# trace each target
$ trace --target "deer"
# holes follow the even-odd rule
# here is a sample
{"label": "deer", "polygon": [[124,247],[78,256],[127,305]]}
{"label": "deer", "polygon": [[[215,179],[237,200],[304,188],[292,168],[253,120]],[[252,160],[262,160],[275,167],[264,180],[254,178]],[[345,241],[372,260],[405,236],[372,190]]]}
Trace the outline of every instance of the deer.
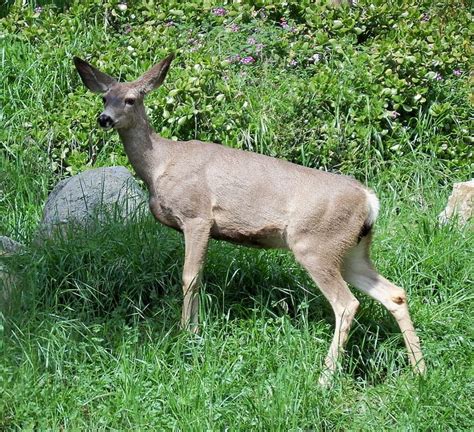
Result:
{"label": "deer", "polygon": [[425,374],[425,364],[418,338],[408,310],[406,291],[378,274],[369,256],[374,227],[379,211],[379,201],[374,192],[352,177],[302,166],[288,161],[253,152],[197,140],[177,141],[164,138],[155,133],[145,112],[144,97],[162,84],[175,54],[170,54],[133,82],[120,82],[78,57],[72,59],[83,83],[91,91],[102,95],[104,107],[97,120],[101,128],[117,130],[131,165],[148,189],[150,213],[161,223],[183,233],[185,246],[182,276],[183,302],[180,327],[191,332],[199,331],[199,289],[209,241],[215,239],[252,247],[285,249],[292,252],[296,260],[309,274],[331,306],[335,319],[334,333],[319,379],[321,386],[329,385],[338,366],[339,356],[344,349],[359,302],[349,288],[349,284],[379,302],[393,315],[402,333],[411,366],[416,374]]}

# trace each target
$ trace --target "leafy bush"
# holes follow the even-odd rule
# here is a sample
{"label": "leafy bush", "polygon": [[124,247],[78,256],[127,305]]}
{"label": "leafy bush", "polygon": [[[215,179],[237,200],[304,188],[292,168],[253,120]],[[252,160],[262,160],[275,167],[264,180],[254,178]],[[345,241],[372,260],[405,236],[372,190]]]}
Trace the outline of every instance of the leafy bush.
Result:
{"label": "leafy bush", "polygon": [[423,152],[444,160],[452,168],[469,168],[473,161],[472,138],[468,125],[472,112],[468,96],[472,49],[469,43],[469,28],[472,17],[465,1],[377,2],[360,1],[357,6],[336,8],[307,1],[248,1],[241,4],[226,1],[219,5],[199,1],[129,2],[88,0],[81,2],[61,2],[62,8],[46,5],[13,6],[0,25],[4,49],[1,117],[6,126],[0,133],[0,138],[11,157],[28,149],[48,162],[53,173],[75,173],[90,165],[125,164],[126,160],[116,135],[106,135],[95,126],[95,119],[101,108],[99,99],[85,92],[71,63],[73,54],[85,57],[106,71],[124,80],[134,79],[171,50],[179,53],[165,85],[146,101],[156,131],[167,137],[208,140],[283,157],[306,165],[335,167],[350,171],[384,160],[391,161],[409,153]]}
{"label": "leafy bush", "polygon": [[182,238],[148,218],[140,224],[111,223],[102,229],[29,246],[19,257],[2,257],[1,264],[19,276],[11,313],[0,318],[0,430],[81,430],[86,429],[191,430],[387,430],[472,430],[472,340],[472,252],[474,231],[435,223],[453,183],[472,175],[471,107],[468,98],[472,52],[468,31],[472,20],[467,1],[359,2],[357,6],[334,8],[309,0],[198,1],[132,2],[84,0],[5,1],[8,7],[0,10],[1,53],[0,122],[0,232],[29,244],[48,191],[58,178],[96,165],[127,163],[116,133],[99,131],[95,120],[101,109],[100,98],[86,92],[70,60],[77,54],[123,80],[133,79],[172,50],[178,54],[164,87],[148,97],[147,105],[156,130],[168,137],[203,139],[282,157],[311,166],[324,166],[367,177],[383,202],[373,252],[380,272],[407,290],[412,314],[429,368],[428,376],[415,379],[407,370],[401,334],[387,311],[364,298],[347,347],[348,354],[333,388],[323,391],[315,386],[333,330],[328,321],[334,316],[320,292],[314,290],[309,276],[286,252],[250,250],[216,242],[210,246],[201,294],[203,337],[177,332],[182,300],[180,281],[183,253]]}

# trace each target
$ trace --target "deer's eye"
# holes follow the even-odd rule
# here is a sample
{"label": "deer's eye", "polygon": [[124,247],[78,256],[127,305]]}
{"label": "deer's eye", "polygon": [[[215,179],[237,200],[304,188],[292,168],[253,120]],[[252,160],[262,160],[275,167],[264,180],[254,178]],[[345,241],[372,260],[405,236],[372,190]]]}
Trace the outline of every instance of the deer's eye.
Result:
{"label": "deer's eye", "polygon": [[126,105],[130,105],[130,106],[134,105],[135,101],[135,99],[131,98],[127,98],[126,100],[125,98],[125,103]]}

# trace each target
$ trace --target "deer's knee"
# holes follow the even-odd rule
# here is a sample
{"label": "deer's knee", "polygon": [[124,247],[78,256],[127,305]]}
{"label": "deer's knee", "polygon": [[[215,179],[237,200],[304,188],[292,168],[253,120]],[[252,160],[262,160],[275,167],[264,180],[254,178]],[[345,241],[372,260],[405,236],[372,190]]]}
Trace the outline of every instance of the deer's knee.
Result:
{"label": "deer's knee", "polygon": [[406,297],[404,294],[400,294],[392,297],[391,300],[398,305],[403,305],[405,302],[406,304]]}
{"label": "deer's knee", "polygon": [[337,312],[340,316],[345,317],[352,319],[356,313],[359,308],[360,304],[360,302],[354,297],[349,299],[349,300],[342,304],[339,304],[337,308],[338,310]]}
{"label": "deer's knee", "polygon": [[404,289],[392,284],[390,284],[390,288],[388,294],[389,301],[393,304],[399,306],[406,304],[407,297]]}
{"label": "deer's knee", "polygon": [[403,289],[396,287],[396,290],[392,290],[389,294],[388,298],[387,307],[388,309],[397,319],[402,318],[407,315],[408,311],[407,298],[406,293]]}
{"label": "deer's knee", "polygon": [[199,281],[199,274],[193,273],[184,273],[182,277],[182,281],[184,289],[190,289],[192,290],[198,285]]}
{"label": "deer's knee", "polygon": [[342,329],[345,329],[350,326],[360,305],[359,301],[354,297],[345,299],[347,300],[335,302],[334,301],[333,306],[334,313],[337,323],[338,321]]}

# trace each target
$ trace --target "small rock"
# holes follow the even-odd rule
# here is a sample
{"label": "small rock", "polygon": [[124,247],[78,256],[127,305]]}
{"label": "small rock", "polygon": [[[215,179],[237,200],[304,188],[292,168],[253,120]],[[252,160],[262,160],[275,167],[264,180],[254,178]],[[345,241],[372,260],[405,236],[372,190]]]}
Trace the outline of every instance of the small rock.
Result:
{"label": "small rock", "polygon": [[112,215],[119,217],[124,220],[129,220],[132,216],[141,214],[148,209],[147,202],[147,195],[140,187],[136,181],[125,167],[108,167],[89,170],[59,182],[50,194],[45,205],[39,231],[40,236],[50,236],[55,229],[60,229],[72,224],[77,224],[85,226],[95,221],[102,222]]}
{"label": "small rock", "polygon": [[[10,304],[12,294],[15,290],[15,286],[18,281],[17,276],[8,271],[7,267],[0,262],[0,312],[6,312]],[[5,256],[12,255],[21,251],[24,246],[20,243],[6,236],[0,236],[0,257]]]}
{"label": "small rock", "polygon": [[0,255],[10,254],[18,252],[23,248],[22,244],[6,236],[0,236]]}
{"label": "small rock", "polygon": [[453,191],[448,200],[447,206],[439,216],[440,222],[444,224],[450,219],[457,215],[459,224],[464,225],[471,219],[474,213],[474,178],[470,181],[453,184]]}

